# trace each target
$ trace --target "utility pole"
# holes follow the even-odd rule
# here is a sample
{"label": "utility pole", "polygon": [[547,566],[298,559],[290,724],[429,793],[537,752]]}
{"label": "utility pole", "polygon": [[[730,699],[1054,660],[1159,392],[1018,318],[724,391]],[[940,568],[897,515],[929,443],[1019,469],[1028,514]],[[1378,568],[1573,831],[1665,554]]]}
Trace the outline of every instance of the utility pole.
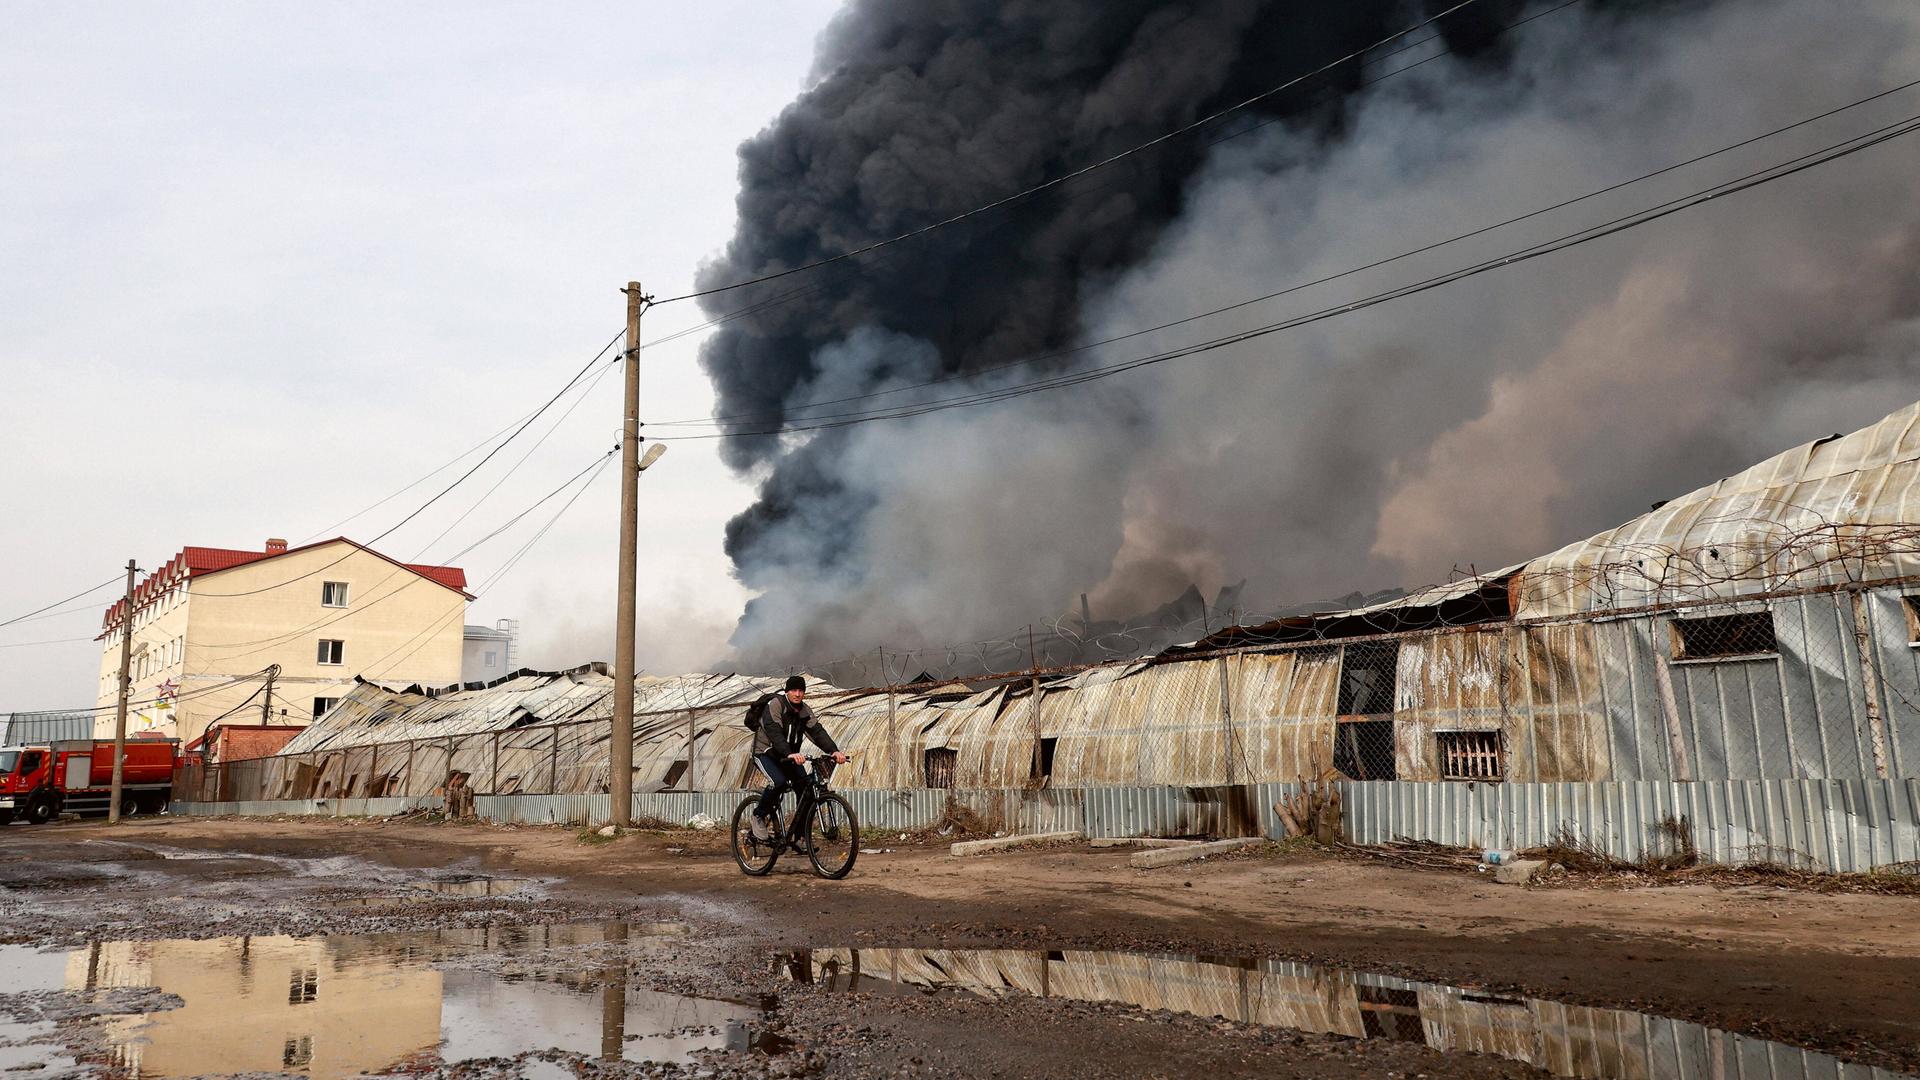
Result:
{"label": "utility pole", "polygon": [[638,403],[639,383],[640,320],[647,300],[638,281],[630,281],[625,289],[627,317],[621,467],[620,542],[617,596],[614,705],[609,753],[610,775],[610,820],[617,828],[631,825],[633,714],[634,707],[637,562],[637,486],[640,472]]}
{"label": "utility pole", "polygon": [[135,560],[129,559],[126,569],[126,586],[122,617],[122,652],[119,674],[119,692],[117,697],[113,756],[110,786],[109,823],[116,824],[120,820],[123,779],[124,753],[129,702],[135,578],[137,567]]}
{"label": "utility pole", "polygon": [[261,717],[261,724],[264,729],[271,724],[271,712],[274,681],[280,669],[278,664],[272,664],[266,671]]}

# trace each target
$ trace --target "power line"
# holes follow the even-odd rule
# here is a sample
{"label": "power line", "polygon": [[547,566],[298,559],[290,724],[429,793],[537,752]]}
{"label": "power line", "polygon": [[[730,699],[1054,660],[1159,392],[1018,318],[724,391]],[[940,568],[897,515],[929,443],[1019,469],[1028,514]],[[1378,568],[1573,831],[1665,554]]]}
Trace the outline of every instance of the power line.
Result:
{"label": "power line", "polygon": [[[417,574],[396,588],[373,599],[297,629],[268,638],[248,641],[219,643],[202,643],[196,648],[226,652],[238,649],[249,649],[221,658],[227,660],[286,644],[367,610],[397,595],[425,579]],[[458,559],[509,529],[527,515],[571,486],[587,473],[603,466],[618,450],[618,446],[596,457],[593,462],[492,531],[448,558]],[[396,568],[368,591],[374,594],[388,581],[402,572],[403,568]]]}
{"label": "power line", "polygon": [[761,436],[835,428],[876,420],[904,418],[954,408],[970,407],[1089,382],[1143,366],[1194,355],[1359,310],[1440,287],[1493,270],[1501,269],[1644,225],[1717,198],[1758,187],[1881,144],[1920,128],[1918,115],[1682,197],[1498,257],[1353,301],[1207,341],[1116,363],[991,390],[857,414],[833,422],[793,424],[755,431],[653,437],[658,441],[684,441]]}
{"label": "power line", "polygon": [[[363,547],[368,547],[403,527],[470,477],[522,433],[541,415],[578,383],[624,335],[624,329],[616,335],[554,395],[517,427],[514,431],[450,484],[386,530],[370,539]],[[322,573],[352,556],[351,550],[334,561],[308,572],[275,584],[257,589],[223,593],[199,592],[195,596],[230,597],[255,595],[281,588]]]}
{"label": "power line", "polygon": [[[551,530],[578,499],[590,488],[612,457],[610,452],[598,465],[597,469],[571,498],[556,511],[553,517],[487,579],[477,587],[476,596],[483,596],[500,582],[537,543]],[[371,679],[376,669],[385,670],[408,659],[427,643],[423,640],[390,664],[386,663],[399,649],[415,639],[412,638],[365,668]],[[463,616],[465,611],[455,611],[416,636],[429,639],[453,616]]]}
{"label": "power line", "polygon": [[8,643],[0,643],[0,648],[16,648],[45,645],[93,641],[92,637],[77,637],[79,638],[51,639],[36,641]]}
{"label": "power line", "polygon": [[[269,669],[262,669],[251,674],[223,678],[221,681],[188,691],[183,691],[170,697],[157,696],[128,702],[129,709],[166,702],[190,700],[255,679],[264,677]],[[101,714],[113,712],[119,707],[115,704],[79,708],[31,710],[37,712],[59,712]]]}
{"label": "power line", "polygon": [[1047,190],[1093,172],[1205,126],[1334,69],[1423,28],[1478,1],[1462,0],[1436,14],[1382,39],[1235,104],[1226,106],[1194,121],[1072,171],[985,204],[904,233],[791,268],[724,285],[677,295],[657,302],[655,306],[730,291],[792,275],[848,259],[944,228]]}
{"label": "power line", "polygon": [[[847,262],[838,280],[824,280],[795,288],[766,299],[745,305],[649,342],[648,347],[653,348],[783,305],[878,269],[909,253],[903,247],[866,263]],[[1586,0],[1563,0],[1559,4],[1494,28],[1474,42],[1476,46],[1488,44],[1507,32],[1582,3]],[[1449,55],[1442,51],[1360,82],[1352,89],[1365,89]],[[1273,116],[1204,143],[1204,149],[1250,134],[1287,118],[1282,116]],[[1445,36],[1437,32],[1377,57],[1362,61],[1362,67],[1370,66],[1410,51]],[[1066,198],[1076,199],[1122,187],[1126,181],[1116,180],[1097,187],[1076,187]],[[1008,217],[990,227],[995,230],[1008,228],[1018,223],[1016,218]],[[950,378],[971,378],[969,373],[958,373]],[[683,422],[655,422],[669,424]]]}
{"label": "power line", "polygon": [[[791,418],[798,411],[879,398],[956,381],[972,380],[994,372],[1065,357],[1257,304],[1381,267],[1581,203],[1763,141],[1920,85],[1920,80],[1913,80],[1781,126],[1601,188],[1428,244],[1227,305],[1079,345],[920,382],[856,395],[797,404],[780,413],[742,412],[681,420],[648,422],[647,427],[705,426],[730,421]],[[809,422],[863,414],[847,413],[799,417],[796,422]],[[669,439],[673,436],[653,436],[657,439]]]}
{"label": "power line", "polygon": [[[421,547],[415,559],[424,557],[431,548],[455,529],[483,504],[537,452],[581,405],[592,397],[593,391],[605,377],[621,363],[620,359],[602,368],[584,388],[578,397],[528,449],[466,510],[431,540]],[[459,555],[446,556],[448,562]]]}
{"label": "power line", "polygon": [[115,577],[70,596],[1,622],[0,627],[26,621],[52,609],[84,597],[123,580],[119,574]]}

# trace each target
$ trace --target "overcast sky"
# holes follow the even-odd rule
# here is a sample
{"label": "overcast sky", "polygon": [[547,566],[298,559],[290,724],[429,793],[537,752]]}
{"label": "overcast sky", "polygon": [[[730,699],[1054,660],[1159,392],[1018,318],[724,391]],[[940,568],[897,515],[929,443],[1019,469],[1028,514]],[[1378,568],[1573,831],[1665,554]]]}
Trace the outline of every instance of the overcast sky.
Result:
{"label": "overcast sky", "polygon": [[[2,620],[113,577],[131,556],[150,569],[187,544],[253,548],[272,535],[298,542],[328,531],[367,540],[439,488],[429,483],[342,527],[334,524],[462,452],[548,398],[623,325],[622,282],[634,276],[662,295],[681,290],[732,230],[736,144],[763,126],[804,84],[815,36],[837,6],[828,0],[787,0],[778,4],[9,4],[0,57],[0,345],[8,385],[0,396]],[[705,444],[681,443],[642,481],[642,668],[675,671],[717,652],[744,599],[720,550],[722,525],[751,495]],[[528,664],[559,665],[606,658],[611,635],[617,484],[609,470],[513,571],[469,609],[470,621],[522,618]],[[467,518],[434,542],[522,454],[526,438],[422,517],[377,545],[398,558],[437,562],[481,537],[582,468],[618,438],[618,374],[605,378],[532,457]],[[76,613],[0,627],[0,711],[92,705],[102,591]],[[692,335],[644,354],[643,416],[703,416],[712,404]],[[545,522],[557,500],[458,561],[483,580]],[[645,333],[655,339],[700,321],[690,303],[654,312]]]}

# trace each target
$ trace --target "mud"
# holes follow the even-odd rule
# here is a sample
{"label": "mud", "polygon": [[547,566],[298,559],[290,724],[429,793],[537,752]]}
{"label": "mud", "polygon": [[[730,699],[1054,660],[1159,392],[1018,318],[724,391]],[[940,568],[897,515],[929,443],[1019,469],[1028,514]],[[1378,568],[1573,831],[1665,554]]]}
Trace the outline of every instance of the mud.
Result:
{"label": "mud", "polygon": [[[844,1075],[1377,1076],[1746,1075],[1758,1054],[1775,1076],[1851,1075],[1839,1061],[1907,1073],[1920,1064],[1920,901],[1902,897],[1817,895],[1770,888],[1534,889],[1273,848],[1153,872],[1128,869],[1126,852],[1071,846],[960,860],[920,838],[872,835],[852,878],[828,883],[785,861],[765,880],[740,876],[713,833],[640,833],[586,845],[573,830],[367,822],[161,820],[119,826],[71,825],[0,832],[0,939],[60,960],[64,994],[75,954],[185,950],[201,962],[149,964],[158,977],[81,981],[75,1008],[143,984],[182,999],[174,1020],[215,991],[179,986],[171,972],[235,970],[235,941],[316,953],[314,1002],[282,962],[264,999],[273,1015],[311,1016],[329,988],[362,979],[438,979],[438,1022],[417,1021],[413,1048],[377,1066],[405,1076]],[[99,1016],[45,1014],[18,1001],[19,984],[0,1000],[0,1042],[31,1042],[44,1068],[6,1075],[115,1074],[129,1067],[114,1027],[166,1022],[128,999]],[[258,1020],[247,1068],[320,1077],[340,1036],[313,1031],[313,1057],[299,1066],[298,1033]],[[618,1015],[619,1039],[602,1045],[607,1020]],[[847,985],[856,949],[862,984]],[[0,1045],[8,1069],[23,1048]]]}

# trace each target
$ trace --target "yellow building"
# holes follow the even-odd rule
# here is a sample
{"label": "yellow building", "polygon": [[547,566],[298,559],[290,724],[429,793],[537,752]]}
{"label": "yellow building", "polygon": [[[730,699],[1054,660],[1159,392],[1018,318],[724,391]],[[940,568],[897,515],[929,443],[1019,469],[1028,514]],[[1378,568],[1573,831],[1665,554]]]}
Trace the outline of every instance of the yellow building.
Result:
{"label": "yellow building", "polygon": [[343,962],[324,939],[264,938],[105,942],[68,954],[67,988],[156,987],[184,999],[180,1008],[106,1020],[105,1029],[119,1065],[134,1077],[192,1076],[207,1073],[301,1073],[317,1078],[359,1076],[416,1055],[434,1054],[441,1040],[442,973],[434,969]]}
{"label": "yellow building", "polygon": [[[268,540],[261,551],[187,547],[138,584],[129,614],[124,599],[106,610],[103,621],[96,735],[111,735],[123,633],[132,632],[130,735],[146,732],[194,741],[217,719],[236,724],[304,725],[352,688],[355,677],[438,686],[460,682],[466,603],[464,570],[452,567],[402,564],[344,537],[289,549],[284,540]],[[262,673],[276,664],[269,707],[267,680]]]}

